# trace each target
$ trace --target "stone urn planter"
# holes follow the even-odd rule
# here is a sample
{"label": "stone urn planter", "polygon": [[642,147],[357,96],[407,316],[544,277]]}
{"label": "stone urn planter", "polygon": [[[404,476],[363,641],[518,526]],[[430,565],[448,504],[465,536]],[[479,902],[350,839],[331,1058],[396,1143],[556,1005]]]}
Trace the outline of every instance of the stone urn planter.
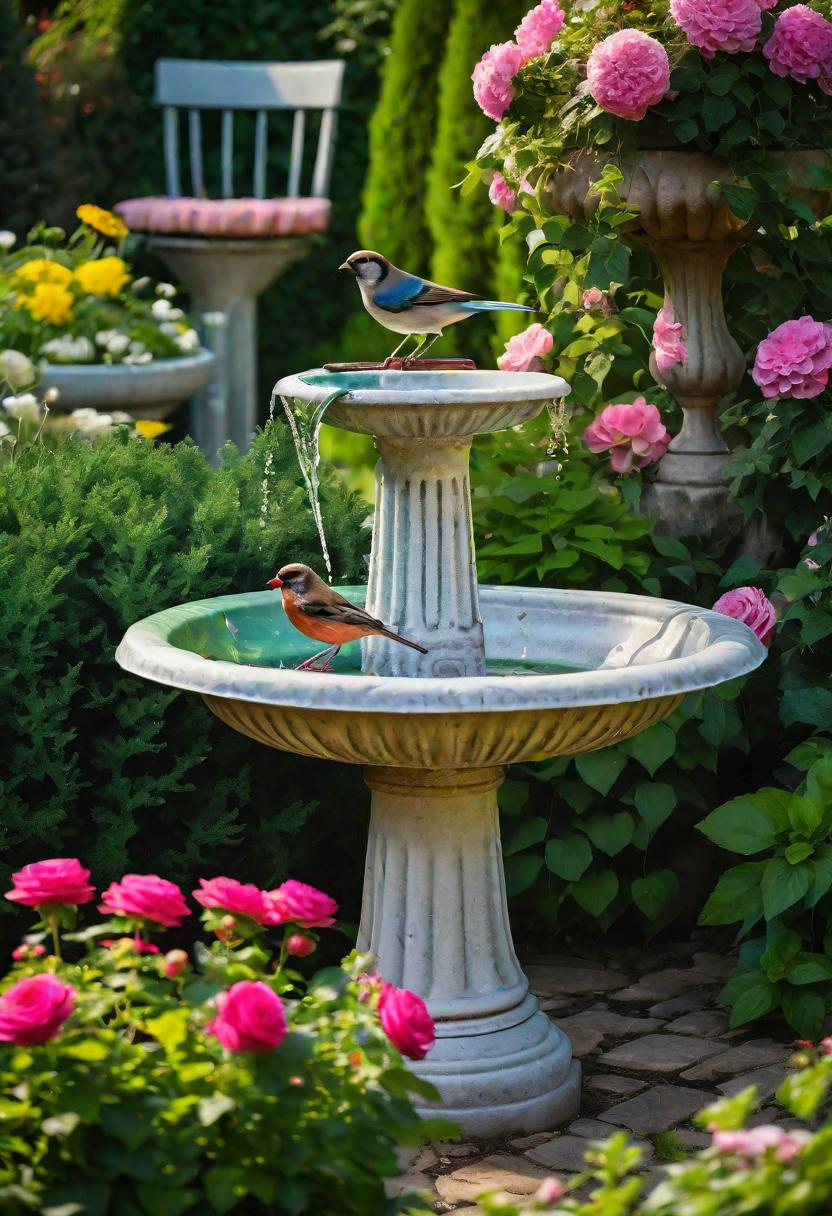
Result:
{"label": "stone urn planter", "polygon": [[[742,519],[729,498],[725,467],[731,455],[718,426],[717,409],[720,399],[739,385],[746,370],[746,356],[728,330],[721,296],[723,273],[731,254],[751,237],[756,225],[734,215],[717,183],[735,177],[729,162],[705,153],[676,148],[639,151],[619,162],[625,178],[618,186],[621,200],[638,209],[638,218],[625,228],[628,238],[651,249],[664,280],[665,300],[683,327],[689,357],[662,376],[651,356],[651,374],[675,396],[683,412],[683,424],[658,467],[657,477],[644,495],[645,510],[659,512],[665,531],[677,536],[738,531]],[[545,190],[551,211],[580,221],[590,218],[600,201],[591,188],[613,156],[589,151],[575,153],[570,166],[552,172]],[[807,168],[827,156],[822,152],[773,153],[790,174],[792,195],[806,202],[819,217],[828,207],[832,192],[813,189]]]}
{"label": "stone urn planter", "polygon": [[39,385],[42,390],[53,388],[58,389],[58,399],[52,408],[63,413],[88,406],[106,412],[116,410],[126,411],[135,418],[166,419],[185,401],[206,385],[216,357],[209,351],[201,349],[194,354],[172,359],[160,359],[144,364],[41,364]]}

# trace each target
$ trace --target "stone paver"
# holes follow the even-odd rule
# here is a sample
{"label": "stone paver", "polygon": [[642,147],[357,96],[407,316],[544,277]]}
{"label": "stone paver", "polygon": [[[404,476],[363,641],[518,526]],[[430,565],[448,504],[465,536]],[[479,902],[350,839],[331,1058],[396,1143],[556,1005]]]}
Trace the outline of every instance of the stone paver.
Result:
{"label": "stone paver", "polygon": [[591,1026],[583,1024],[581,1015],[577,1015],[573,1018],[559,1019],[553,1019],[555,1025],[567,1035],[571,1044],[573,1056],[578,1059],[582,1059],[598,1051],[603,1041],[603,1033]]}
{"label": "stone paver", "polygon": [[764,1101],[773,1095],[782,1082],[788,1072],[788,1067],[776,1067],[762,1068],[736,1077],[717,1086],[720,1091],[727,1096],[732,1096],[752,1085],[756,1086],[759,1100]]}
{"label": "stone paver", "polygon": [[611,995],[616,1002],[639,1004],[648,1004],[680,996],[687,992],[701,987],[703,979],[702,974],[692,969],[669,968],[643,976],[637,983],[623,988]]}
{"label": "stone paver", "polygon": [[677,1138],[682,1147],[691,1152],[697,1152],[709,1147],[712,1142],[712,1137],[707,1133],[685,1128],[681,1128],[676,1131]]}
{"label": "stone paver", "polygon": [[552,1133],[548,1132],[542,1132],[511,1139],[508,1143],[513,1147],[522,1151],[535,1147],[540,1144],[551,1139]]}
{"label": "stone paver", "polygon": [[610,1134],[609,1125],[596,1119],[583,1117],[576,1120],[565,1129],[566,1134],[592,1139],[606,1139]]}
{"label": "stone paver", "polygon": [[642,1072],[674,1073],[723,1050],[724,1045],[714,1040],[671,1034],[650,1034],[618,1046],[600,1057],[600,1063]]}
{"label": "stone paver", "polygon": [[571,1025],[580,1023],[600,1032],[605,1040],[612,1039],[627,1038],[637,1034],[648,1034],[660,1028],[663,1024],[661,1019],[631,1015],[625,1015],[613,1010],[593,1008],[574,1015],[567,1019],[555,1019],[555,1024],[563,1028],[565,1023]]}
{"label": "stone paver", "polygon": [[627,983],[627,976],[620,972],[588,966],[565,966],[533,965],[525,968],[532,991],[550,994],[576,994],[604,992],[619,988]]}
{"label": "stone paver", "polygon": [[434,1180],[429,1175],[419,1172],[410,1172],[402,1176],[391,1179],[386,1179],[384,1185],[386,1193],[389,1198],[396,1198],[410,1191],[423,1191],[432,1192]]}
{"label": "stone paver", "polygon": [[488,1190],[502,1191],[511,1196],[525,1196],[534,1193],[548,1173],[523,1156],[515,1157],[498,1153],[442,1176],[436,1179],[436,1189],[441,1198],[453,1204],[466,1200],[472,1201]]}
{"label": "stone paver", "polygon": [[643,1135],[649,1135],[668,1130],[675,1125],[686,1120],[697,1110],[715,1100],[718,1095],[712,1092],[669,1084],[664,1084],[653,1088],[631,1099],[616,1105],[599,1115],[600,1119]]}
{"label": "stone paver", "polygon": [[646,1010],[650,1016],[667,1019],[676,1017],[685,1013],[704,1008],[710,1001],[716,990],[715,988],[702,988],[669,999],[660,1001]]}
{"label": "stone paver", "polygon": [[765,1067],[775,1063],[786,1063],[791,1053],[789,1048],[769,1040],[753,1040],[724,1051],[720,1054],[697,1065],[682,1074],[684,1080],[707,1082]]}
{"label": "stone paver", "polygon": [[634,1078],[612,1073],[592,1075],[585,1079],[585,1088],[589,1093],[613,1097],[621,1097],[632,1096],[647,1087],[647,1082]]}
{"label": "stone paver", "polygon": [[549,1171],[563,1171],[577,1173],[584,1171],[587,1167],[584,1156],[590,1149],[590,1142],[583,1137],[564,1134],[553,1138],[535,1148],[528,1150],[525,1155],[531,1161]]}
{"label": "stone paver", "polygon": [[665,1028],[668,1032],[692,1035],[700,1037],[721,1037],[729,1030],[729,1019],[727,1014],[721,1010],[703,1009],[686,1013],[667,1024]]}

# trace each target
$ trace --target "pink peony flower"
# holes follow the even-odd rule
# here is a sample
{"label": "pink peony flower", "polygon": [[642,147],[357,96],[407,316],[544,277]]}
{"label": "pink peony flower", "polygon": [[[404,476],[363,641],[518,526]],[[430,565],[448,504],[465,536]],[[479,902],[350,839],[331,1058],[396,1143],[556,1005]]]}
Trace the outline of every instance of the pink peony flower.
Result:
{"label": "pink peony flower", "polygon": [[31,863],[12,875],[14,887],[5,894],[7,899],[33,907],[44,905],[76,905],[88,902],[94,897],[94,889],[88,882],[90,871],[84,868],[76,857],[63,859],[52,859]]}
{"label": "pink peony flower", "polygon": [[584,433],[583,440],[591,452],[599,452],[609,450],[612,467],[617,473],[627,473],[634,467],[643,468],[660,459],[669,446],[670,436],[664,425],[658,408],[640,397],[630,404],[613,404],[606,406]]}
{"label": "pink peony flower", "polygon": [[182,892],[177,885],[156,875],[126,874],[120,882],[113,882],[103,894],[99,910],[107,914],[122,916],[136,920],[154,922],[167,927],[180,926],[183,917],[190,914]]}
{"label": "pink peony flower", "polygon": [[189,957],[186,951],[179,949],[174,949],[167,952],[163,961],[163,970],[166,977],[171,978],[176,978],[184,971],[189,964]]}
{"label": "pink peony flower", "polygon": [[56,1036],[63,1023],[72,1013],[75,1000],[75,993],[72,987],[64,984],[52,973],[42,973],[21,981],[0,996],[0,1041],[13,1043],[18,1046],[31,1046],[41,1044]]}
{"label": "pink peony flower", "polygon": [[774,330],[758,347],[753,372],[753,379],[762,390],[764,397],[812,398],[820,394],[826,387],[832,362],[832,325],[816,321],[808,315],[799,319],[785,322]]}
{"label": "pink peony flower", "polygon": [[777,17],[772,35],[763,47],[763,53],[769,61],[772,72],[782,77],[789,76],[802,84],[813,78],[818,81],[825,92],[832,93],[832,23],[802,3],[786,9]]}
{"label": "pink peony flower", "polygon": [[523,51],[513,42],[492,45],[484,54],[472,73],[475,99],[484,113],[499,123],[510,105],[515,93],[511,80],[524,63]]}
{"label": "pink peony flower", "polygon": [[252,884],[243,884],[233,878],[218,877],[210,880],[199,879],[201,890],[192,892],[194,899],[204,907],[210,909],[219,909],[239,914],[262,926],[268,923],[269,905],[265,892]]}
{"label": "pink peony flower", "polygon": [[505,353],[498,358],[497,363],[501,370],[514,372],[537,371],[542,368],[542,358],[551,352],[553,345],[553,335],[539,323],[534,323],[521,333],[510,338],[506,344]]}
{"label": "pink peony flower", "polygon": [[605,318],[617,314],[619,310],[612,296],[598,288],[591,288],[584,291],[582,297],[582,308],[588,312],[599,311]]}
{"label": "pink peony flower", "polygon": [[379,1003],[379,1014],[382,1027],[389,1040],[397,1050],[410,1059],[419,1060],[424,1058],[433,1045],[435,1038],[434,1023],[422,998],[409,990],[397,988],[389,983],[383,983]]}
{"label": "pink peony flower", "polygon": [[721,596],[713,606],[714,611],[741,621],[749,627],[766,647],[771,646],[777,621],[776,612],[773,605],[759,588],[751,587],[743,587],[728,592]]}
{"label": "pink peony flower", "polygon": [[654,323],[653,336],[653,344],[657,369],[665,376],[673,367],[686,361],[688,356],[688,350],[684,340],[683,326],[676,319],[672,303],[666,301],[658,314]]}
{"label": "pink peony flower", "polygon": [[670,80],[670,66],[667,52],[657,40],[637,29],[625,29],[612,34],[597,45],[592,52],[587,63],[587,76],[589,92],[601,108],[625,119],[636,121],[643,119],[649,107],[659,102],[668,91]]}
{"label": "pink peony flower", "polygon": [[286,881],[276,890],[266,893],[268,904],[267,923],[272,925],[287,923],[293,923],[307,928],[332,926],[339,905],[329,896],[313,887],[298,881],[290,879]]}
{"label": "pink peony flower", "polygon": [[810,1137],[810,1132],[801,1130],[790,1132],[773,1125],[763,1125],[750,1129],[743,1129],[732,1131],[714,1131],[713,1136],[713,1145],[722,1152],[746,1158],[750,1160],[758,1160],[771,1151],[775,1159],[785,1164],[792,1162],[804,1148]]}
{"label": "pink peony flower", "polygon": [[515,37],[526,61],[545,54],[549,51],[552,43],[560,32],[565,20],[565,14],[556,0],[543,0],[528,12],[515,31]]}
{"label": "pink peony flower", "polygon": [[762,28],[761,0],[670,0],[670,11],[673,18],[686,35],[690,43],[699,49],[705,58],[713,58],[716,52],[753,51]]}
{"label": "pink peony flower", "polygon": [[285,945],[286,951],[288,955],[298,957],[306,957],[313,953],[316,948],[316,943],[312,938],[300,933],[293,933],[287,939]]}
{"label": "pink peony flower", "polygon": [[215,1036],[226,1049],[233,1051],[268,1052],[278,1047],[287,1034],[287,1025],[284,1011],[280,998],[268,985],[261,981],[240,981],[216,997],[218,1014],[207,1026],[206,1032]]}

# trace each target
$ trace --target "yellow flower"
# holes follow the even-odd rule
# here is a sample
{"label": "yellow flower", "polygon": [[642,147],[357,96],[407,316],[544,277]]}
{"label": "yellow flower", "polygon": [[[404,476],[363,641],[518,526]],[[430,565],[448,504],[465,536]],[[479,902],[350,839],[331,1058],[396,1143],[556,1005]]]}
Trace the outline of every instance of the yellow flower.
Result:
{"label": "yellow flower", "polygon": [[72,272],[60,263],[51,259],[37,258],[26,262],[16,269],[14,273],[15,282],[47,283],[56,284],[66,288],[72,280]]}
{"label": "yellow flower", "polygon": [[152,440],[171,429],[171,425],[160,421],[152,420],[137,420],[134,425],[136,432],[145,439]]}
{"label": "yellow flower", "polygon": [[76,215],[81,221],[100,233],[108,237],[121,239],[129,234],[129,229],[122,219],[112,212],[91,204],[83,204],[77,208]]}
{"label": "yellow flower", "polygon": [[121,258],[110,256],[86,262],[76,268],[75,279],[82,289],[92,295],[116,297],[130,278],[125,262]]}
{"label": "yellow flower", "polygon": [[33,319],[57,326],[63,325],[70,319],[75,298],[67,288],[57,283],[41,282],[36,284],[32,294],[18,294],[16,303],[18,307],[26,308]]}

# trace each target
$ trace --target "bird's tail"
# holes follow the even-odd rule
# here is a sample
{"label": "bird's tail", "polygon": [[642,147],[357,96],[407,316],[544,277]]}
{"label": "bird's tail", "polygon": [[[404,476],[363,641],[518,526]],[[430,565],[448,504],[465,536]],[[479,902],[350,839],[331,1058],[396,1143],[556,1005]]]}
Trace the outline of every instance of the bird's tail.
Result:
{"label": "bird's tail", "polygon": [[521,311],[534,313],[538,311],[537,309],[520,304],[487,300],[472,300],[465,303],[465,307],[472,311]]}
{"label": "bird's tail", "polygon": [[389,630],[379,630],[380,635],[403,644],[424,654],[430,653],[428,650],[419,644],[409,640]]}

